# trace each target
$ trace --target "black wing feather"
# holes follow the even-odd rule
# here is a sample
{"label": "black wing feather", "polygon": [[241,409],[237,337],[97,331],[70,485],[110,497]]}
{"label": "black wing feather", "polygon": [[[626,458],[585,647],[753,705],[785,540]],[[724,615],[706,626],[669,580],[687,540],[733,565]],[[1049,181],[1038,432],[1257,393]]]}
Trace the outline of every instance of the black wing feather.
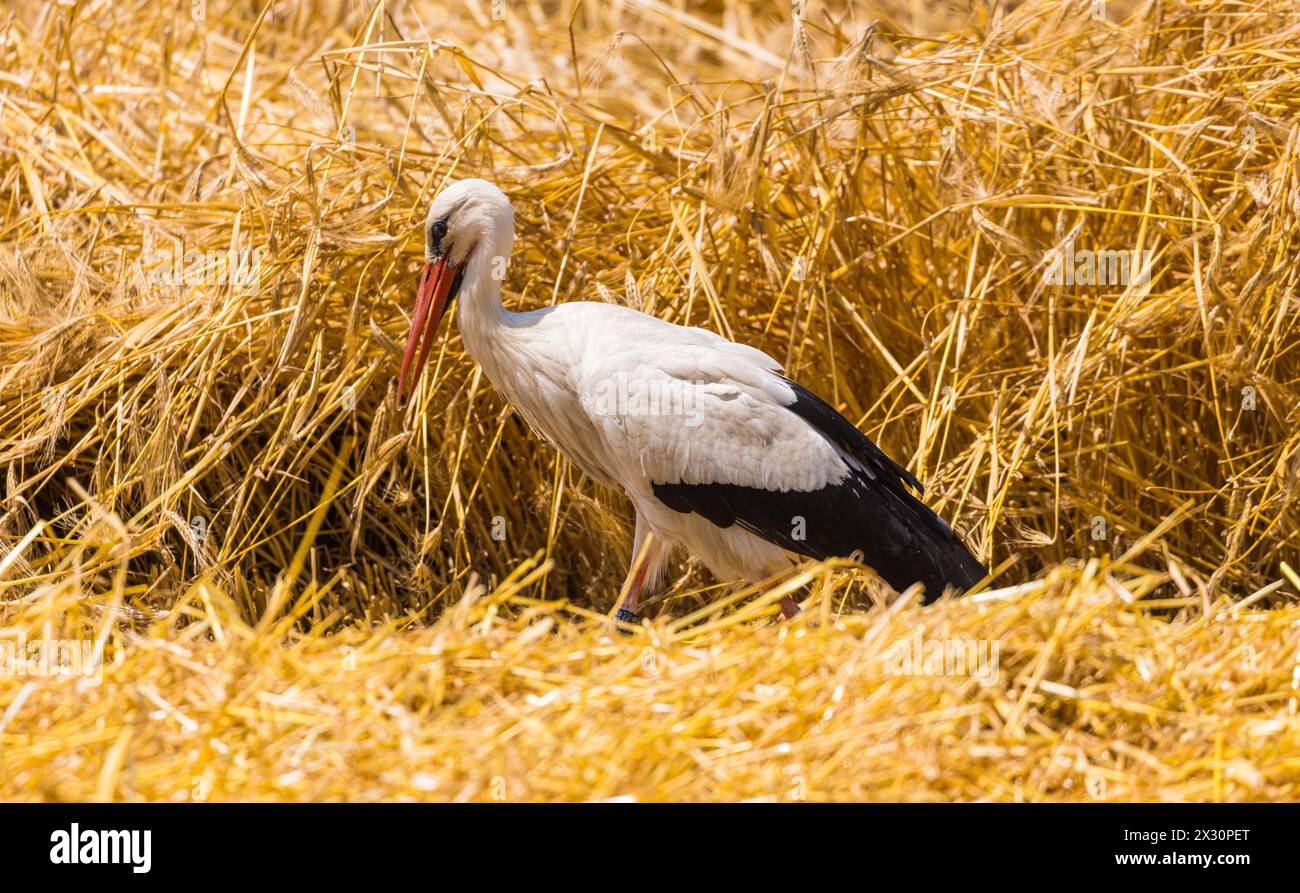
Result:
{"label": "black wing feather", "polygon": [[667,506],[681,513],[695,512],[723,529],[734,524],[787,550],[813,558],[847,557],[856,552],[889,584],[900,591],[917,582],[924,584],[926,602],[938,597],[947,586],[967,590],[985,575],[985,570],[947,524],[907,489],[921,489],[920,483],[833,408],[806,389],[787,379],[796,399],[785,408],[799,416],[861,466],[837,484],[814,491],[775,491],[731,484],[652,483],[654,494]]}

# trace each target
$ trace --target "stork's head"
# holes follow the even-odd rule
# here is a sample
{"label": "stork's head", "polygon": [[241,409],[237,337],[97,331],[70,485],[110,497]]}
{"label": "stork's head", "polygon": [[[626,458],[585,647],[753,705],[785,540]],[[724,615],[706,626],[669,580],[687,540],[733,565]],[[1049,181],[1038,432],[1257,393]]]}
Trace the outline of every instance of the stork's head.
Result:
{"label": "stork's head", "polygon": [[510,255],[514,233],[512,208],[506,195],[492,183],[479,179],[465,179],[453,183],[440,192],[431,204],[424,226],[425,260],[398,384],[397,397],[399,404],[404,399],[408,382],[413,389],[427,358],[437,327],[466,280],[476,287],[493,273],[499,278]]}

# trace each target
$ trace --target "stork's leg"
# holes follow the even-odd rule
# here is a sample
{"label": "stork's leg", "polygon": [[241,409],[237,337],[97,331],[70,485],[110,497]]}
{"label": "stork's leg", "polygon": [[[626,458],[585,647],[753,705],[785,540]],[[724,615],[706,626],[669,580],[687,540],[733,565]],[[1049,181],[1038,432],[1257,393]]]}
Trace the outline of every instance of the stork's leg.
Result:
{"label": "stork's leg", "polygon": [[667,550],[663,542],[653,536],[642,516],[638,511],[629,575],[623,587],[627,594],[615,615],[615,620],[636,625],[639,621],[639,603],[642,596],[652,591],[657,584]]}
{"label": "stork's leg", "polygon": [[630,570],[629,581],[625,585],[628,594],[615,614],[615,620],[626,623],[635,624],[639,623],[639,600],[645,579],[647,562],[643,560],[638,562],[634,556],[633,566]]}
{"label": "stork's leg", "polygon": [[[751,583],[758,584],[771,579],[789,570],[789,561],[783,558],[779,558],[767,563],[763,568],[761,572],[755,573],[749,578]],[[779,599],[778,604],[784,619],[789,620],[800,614],[801,610],[792,594],[786,594]]]}

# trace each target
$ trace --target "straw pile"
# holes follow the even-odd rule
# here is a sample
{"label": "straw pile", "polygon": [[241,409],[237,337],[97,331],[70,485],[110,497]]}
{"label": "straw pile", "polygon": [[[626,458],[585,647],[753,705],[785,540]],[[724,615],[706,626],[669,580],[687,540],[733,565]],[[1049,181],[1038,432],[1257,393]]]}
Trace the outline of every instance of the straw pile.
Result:
{"label": "straw pile", "polygon": [[[1297,263],[1300,19],[1290,1],[1110,3],[1103,17],[1087,2],[879,7],[747,2],[166,3],[93,1],[23,7],[0,25],[0,473],[0,647],[53,639],[88,642],[89,677],[0,673],[0,797],[34,799],[1294,799],[1300,791],[1300,618],[1295,499],[1300,473]],[[683,558],[654,621],[628,639],[607,626],[631,545],[629,507],[557,459],[502,402],[449,333],[409,411],[395,407],[393,385],[421,248],[417,224],[436,190],[461,175],[490,178],[514,198],[520,235],[505,294],[516,308],[576,299],[619,301],[753,343],[779,358],[927,483],[928,499],[997,571],[989,592],[927,608],[887,595],[862,568],[806,564],[755,592],[726,587]],[[1052,285],[1053,264],[1094,251],[1150,252],[1149,277]],[[988,656],[976,667],[925,663],[934,645]],[[789,591],[806,602],[805,617],[777,624],[774,602]]]}

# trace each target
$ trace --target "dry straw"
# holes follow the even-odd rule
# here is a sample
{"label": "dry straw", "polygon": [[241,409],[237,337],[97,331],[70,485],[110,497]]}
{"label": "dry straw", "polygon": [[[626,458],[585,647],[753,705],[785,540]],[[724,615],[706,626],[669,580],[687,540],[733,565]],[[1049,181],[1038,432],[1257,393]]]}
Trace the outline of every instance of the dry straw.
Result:
{"label": "dry straw", "polygon": [[[956,32],[928,35],[903,2],[874,19],[852,6],[745,2],[196,3],[23,4],[0,24],[0,647],[61,638],[89,643],[85,679],[7,670],[0,678],[0,797],[34,799],[1295,799],[1300,781],[1300,619],[1295,497],[1300,469],[1297,261],[1300,23],[1292,2],[1167,2],[1097,4],[1048,0],[961,11]],[[776,356],[926,481],[929,499],[999,571],[988,592],[928,608],[886,597],[860,568],[808,564],[756,591],[732,591],[684,560],[654,621],[628,639],[606,625],[631,544],[628,506],[556,458],[501,401],[449,333],[410,409],[396,407],[392,389],[421,247],[415,224],[442,183],[469,174],[495,180],[514,199],[520,236],[506,295],[519,308],[581,298],[619,301],[756,344]],[[1113,250],[1150,258],[1149,276],[1053,284],[1053,265]],[[810,609],[795,623],[775,623],[775,601],[793,591]]]}

